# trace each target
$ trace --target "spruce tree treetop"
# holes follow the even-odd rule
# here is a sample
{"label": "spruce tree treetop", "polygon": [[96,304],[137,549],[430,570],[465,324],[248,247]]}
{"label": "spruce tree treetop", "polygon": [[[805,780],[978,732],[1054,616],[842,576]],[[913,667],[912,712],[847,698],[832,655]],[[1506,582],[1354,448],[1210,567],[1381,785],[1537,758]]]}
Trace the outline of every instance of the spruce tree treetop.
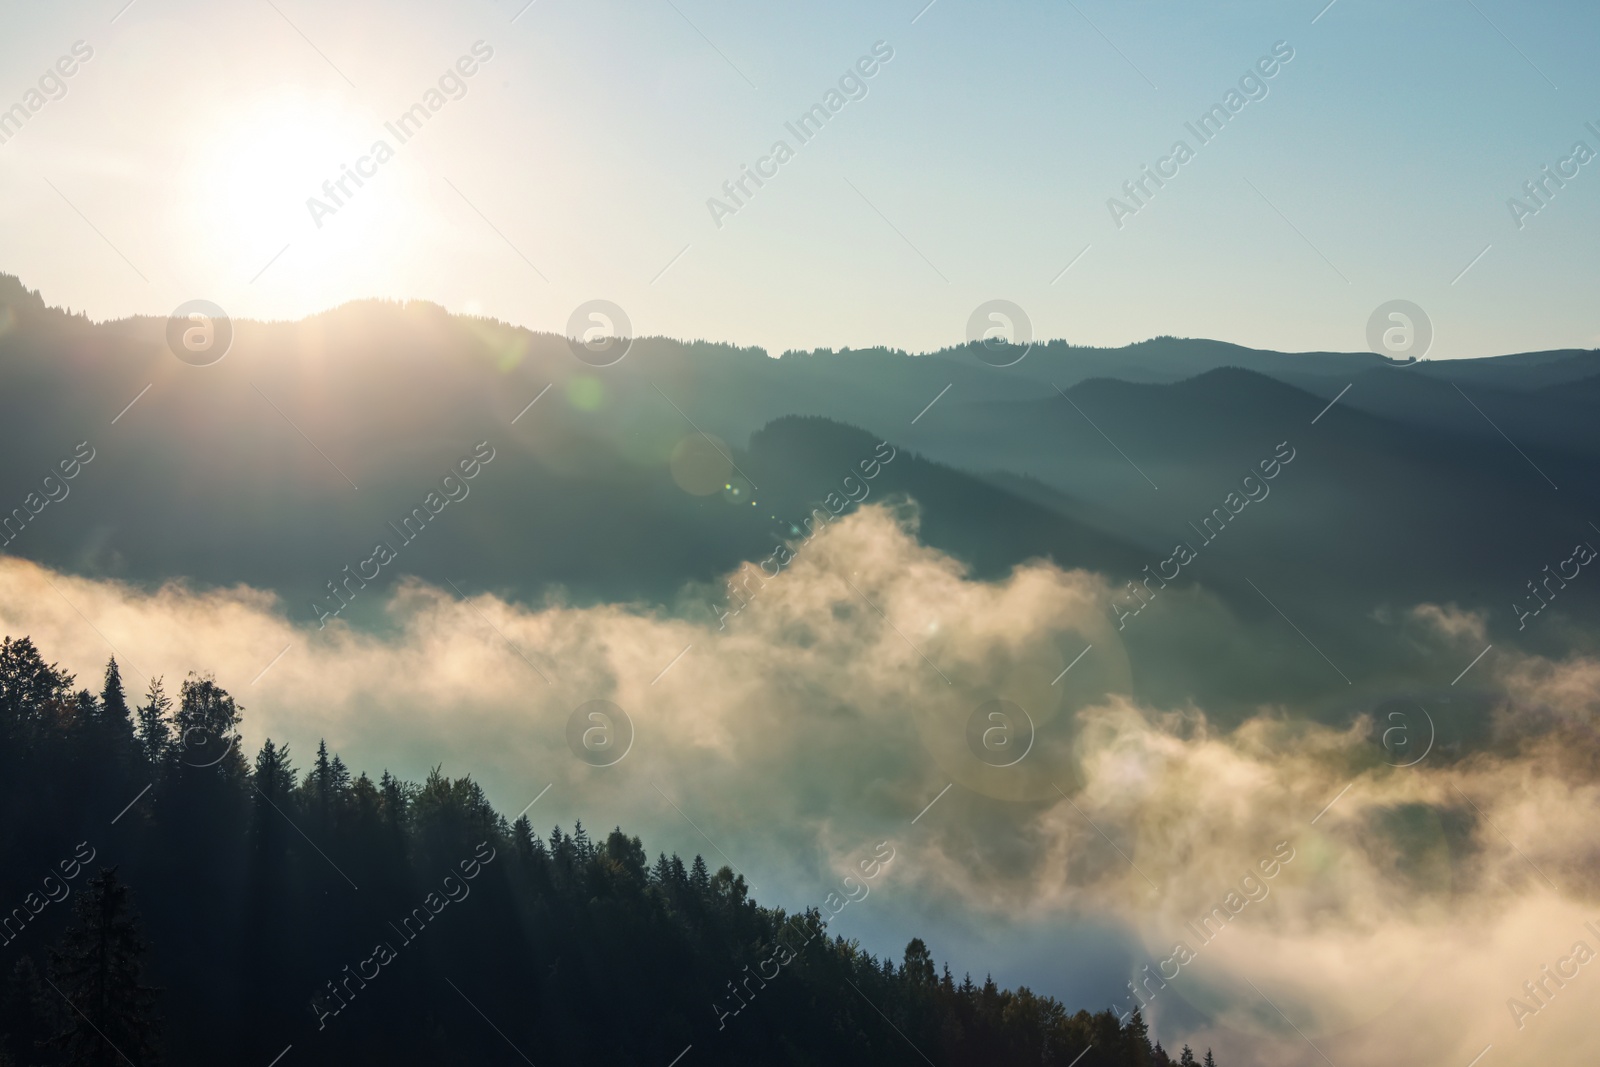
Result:
{"label": "spruce tree treetop", "polygon": [[137,736],[146,758],[153,766],[163,764],[170,751],[172,743],[169,716],[172,705],[171,698],[165,693],[161,676],[151,678],[145,702],[137,709]]}
{"label": "spruce tree treetop", "polygon": [[703,893],[709,891],[710,881],[709,872],[702,856],[698,854],[694,858],[689,879],[691,887],[697,891]]}
{"label": "spruce tree treetop", "polygon": [[108,662],[105,673],[101,697],[101,704],[104,714],[111,723],[132,725],[131,715],[127,704],[121,674],[116,660],[113,656]]}
{"label": "spruce tree treetop", "polygon": [[281,803],[295,790],[296,773],[290,761],[290,754],[287,745],[279,749],[269,737],[256,757],[254,772],[255,788],[269,800]]}

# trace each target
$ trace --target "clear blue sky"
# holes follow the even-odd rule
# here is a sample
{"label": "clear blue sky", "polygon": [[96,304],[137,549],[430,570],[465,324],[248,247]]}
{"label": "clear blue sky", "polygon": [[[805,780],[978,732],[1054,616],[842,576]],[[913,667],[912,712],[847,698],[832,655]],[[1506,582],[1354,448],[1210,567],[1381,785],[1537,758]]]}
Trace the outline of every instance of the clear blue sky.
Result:
{"label": "clear blue sky", "polygon": [[[8,13],[0,45],[0,107],[12,106],[80,39],[94,53],[0,150],[0,269],[97,318],[168,311],[194,297],[213,299],[236,316],[291,317],[363,296],[418,297],[555,331],[582,300],[604,296],[627,309],[638,331],[784,347],[887,344],[920,351],[958,340],[975,305],[1002,296],[1026,308],[1038,334],[1110,346],[1161,334],[1215,337],[1267,348],[1361,350],[1370,311],[1394,297],[1418,302],[1435,321],[1434,357],[1600,344],[1588,283],[1596,276],[1600,161],[1588,164],[1519,230],[1506,201],[1583,139],[1600,152],[1600,105],[1592,46],[1600,37],[1600,9],[1568,2],[1338,0],[1317,18],[1325,0],[1186,5],[937,1],[755,6],[700,0],[609,2],[470,0],[452,5],[162,0],[111,0]],[[1185,130],[1281,40],[1295,53],[1208,145]],[[808,144],[785,129],[881,39],[894,53]],[[494,53],[405,145],[385,129],[481,39]],[[305,202],[382,138],[396,153],[318,229]],[[1184,138],[1196,155],[1118,229],[1106,202]],[[795,152],[719,229],[706,202],[782,138]]]}

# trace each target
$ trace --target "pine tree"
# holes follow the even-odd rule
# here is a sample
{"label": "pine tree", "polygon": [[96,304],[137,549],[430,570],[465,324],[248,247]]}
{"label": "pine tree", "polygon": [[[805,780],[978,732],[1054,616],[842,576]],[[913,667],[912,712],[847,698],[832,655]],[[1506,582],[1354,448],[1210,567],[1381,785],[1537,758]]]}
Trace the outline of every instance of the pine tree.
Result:
{"label": "pine tree", "polygon": [[156,1063],[157,1022],[154,1007],[158,991],[142,984],[142,958],[147,948],[128,903],[128,887],[120,882],[114,868],[107,868],[91,878],[74,904],[75,920],[51,952],[52,984],[73,1009],[64,1026],[48,1043],[62,1050],[68,1063],[109,1067],[127,1059],[136,1064]]}
{"label": "pine tree", "polygon": [[1150,1062],[1152,1058],[1152,1051],[1149,1039],[1148,1025],[1143,1018],[1141,1009],[1136,1008],[1125,1028],[1125,1032],[1128,1049],[1126,1054],[1129,1058],[1129,1063],[1142,1064]]}
{"label": "pine tree", "polygon": [[[348,787],[346,800],[356,822],[364,827],[377,824],[381,801],[377,788],[364,771]],[[348,771],[343,772],[348,778]],[[341,763],[339,769],[344,770]]]}
{"label": "pine tree", "polygon": [[698,893],[704,894],[709,892],[710,882],[709,872],[702,856],[698,854],[694,858],[689,879],[689,883],[692,889]]}
{"label": "pine tree", "polygon": [[1178,1063],[1180,1067],[1198,1067],[1193,1051],[1189,1045],[1185,1043],[1181,1051]]}
{"label": "pine tree", "polygon": [[398,832],[404,825],[408,807],[408,797],[406,785],[385,770],[382,774],[379,785],[380,799],[380,809],[384,823],[393,831]]}
{"label": "pine tree", "polygon": [[325,739],[319,739],[319,745],[312,769],[307,775],[306,784],[313,792],[313,798],[324,805],[327,801],[332,775],[331,763]]}
{"label": "pine tree", "polygon": [[287,745],[279,749],[269,737],[256,757],[254,768],[254,783],[256,788],[267,800],[280,805],[284,804],[295,789],[296,773],[290,761],[290,753]]}
{"label": "pine tree", "polygon": [[107,663],[101,697],[101,710],[109,725],[119,728],[131,728],[132,721],[126,699],[119,667],[113,656]]}
{"label": "pine tree", "polygon": [[1000,993],[997,985],[994,981],[991,974],[986,974],[985,981],[980,991],[980,1005],[985,1015],[990,1016],[997,1024],[999,1015],[1000,1001]]}
{"label": "pine tree", "polygon": [[325,739],[319,739],[318,750],[311,767],[306,773],[302,786],[306,806],[320,829],[326,830],[332,818],[332,766]]}
{"label": "pine tree", "polygon": [[352,780],[349,770],[337,754],[332,757],[329,774],[329,789],[335,801],[340,802],[348,799],[352,786]]}
{"label": "pine tree", "polygon": [[525,861],[532,861],[534,854],[534,843],[535,837],[531,828],[531,822],[525,814],[520,816],[512,826],[511,836],[513,841],[514,851]]}
{"label": "pine tree", "polygon": [[1208,1048],[1203,1063],[1203,1067],[1217,1067],[1210,1048]]}
{"label": "pine tree", "polygon": [[163,763],[172,743],[169,719],[172,702],[164,690],[161,676],[151,680],[145,702],[137,710],[137,733],[139,741],[147,759],[155,766]]}

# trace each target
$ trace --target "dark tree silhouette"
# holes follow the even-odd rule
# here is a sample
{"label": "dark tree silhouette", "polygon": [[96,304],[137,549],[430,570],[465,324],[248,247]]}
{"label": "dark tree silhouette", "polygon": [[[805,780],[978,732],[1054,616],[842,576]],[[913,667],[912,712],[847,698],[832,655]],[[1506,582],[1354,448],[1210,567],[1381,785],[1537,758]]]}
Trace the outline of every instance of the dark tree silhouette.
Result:
{"label": "dark tree silhouette", "polygon": [[172,701],[166,694],[160,677],[151,679],[145,702],[137,710],[137,735],[147,762],[157,766],[164,761],[172,744],[170,720]]}
{"label": "dark tree silhouette", "polygon": [[243,776],[245,763],[236,746],[241,710],[230,695],[211,678],[191,675],[181,686],[175,722],[177,735],[176,742],[182,754],[181,761],[185,766],[197,769],[217,767],[229,777]]}
{"label": "dark tree silhouette", "polygon": [[[525,814],[508,824],[470,777],[449,777],[436,765],[421,783],[353,773],[324,743],[303,775],[282,743],[268,739],[248,761],[237,747],[242,708],[209,677],[190,675],[174,709],[155,678],[131,728],[115,664],[97,698],[22,638],[0,643],[0,838],[0,900],[23,903],[0,940],[10,978],[0,990],[0,1054],[28,1067],[145,1064],[271,1063],[292,1043],[294,1064],[509,1062],[508,1040],[539,1064],[666,1064],[692,1043],[696,1062],[835,1067],[1151,1067],[1168,1062],[1140,1017],[1069,1010],[1051,997],[953,977],[920,937],[909,941],[898,964],[828,932],[826,913],[761,906],[733,870],[660,852],[652,864],[642,841],[618,827],[597,839],[580,823],[539,836]],[[118,866],[95,875],[82,867],[100,855]],[[138,886],[142,918],[134,924],[127,885]],[[165,987],[157,1033],[152,984]],[[47,976],[33,967],[53,943]]]}
{"label": "dark tree silhouette", "polygon": [[101,697],[102,714],[108,722],[121,726],[125,724],[131,729],[132,722],[125,696],[121,673],[114,657],[108,661],[104,679]]}
{"label": "dark tree silhouette", "polygon": [[128,1060],[139,1066],[156,1063],[156,990],[142,983],[142,959],[147,949],[129,905],[128,888],[119,881],[115,868],[105,868],[90,879],[75,905],[75,921],[50,953],[50,982],[70,1008],[65,1025],[48,1043],[62,1051],[68,1063],[105,1067]]}

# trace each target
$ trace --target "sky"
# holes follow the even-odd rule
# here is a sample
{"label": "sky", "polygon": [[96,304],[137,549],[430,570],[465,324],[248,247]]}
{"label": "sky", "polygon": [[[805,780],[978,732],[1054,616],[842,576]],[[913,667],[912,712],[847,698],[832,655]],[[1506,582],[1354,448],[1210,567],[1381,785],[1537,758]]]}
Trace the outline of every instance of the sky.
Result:
{"label": "sky", "polygon": [[[962,341],[972,309],[996,297],[1017,303],[1038,335],[1109,347],[1169,333],[1285,350],[1363,350],[1373,309],[1394,298],[1414,301],[1431,319],[1435,359],[1600,344],[1586,290],[1600,254],[1582,235],[1600,219],[1592,162],[1536,203],[1522,185],[1572,157],[1575,141],[1600,151],[1600,100],[1590,48],[1600,15],[1590,4],[1485,0],[1233,2],[1181,6],[1079,0],[1062,4],[945,1],[757,7],[693,0],[305,4],[302,0],[255,0],[221,5],[169,0],[7,7],[0,43],[0,107],[43,101],[0,146],[0,270],[97,319],[166,314],[190,299],[210,299],[235,317],[296,318],[357,298],[425,299],[540,330],[562,331],[580,303],[602,297],[624,308],[635,333],[704,338],[783,349],[880,345],[923,351]],[[1203,143],[1187,128],[1253,72],[1223,131]],[[406,140],[386,129],[432,89],[439,108]],[[825,129],[803,141],[786,127],[837,91]],[[349,166],[372,172],[335,201],[322,190]],[[1172,175],[1133,200],[1123,192],[1149,165]],[[771,175],[728,196],[748,165]],[[1193,157],[1166,163],[1181,138]]]}

